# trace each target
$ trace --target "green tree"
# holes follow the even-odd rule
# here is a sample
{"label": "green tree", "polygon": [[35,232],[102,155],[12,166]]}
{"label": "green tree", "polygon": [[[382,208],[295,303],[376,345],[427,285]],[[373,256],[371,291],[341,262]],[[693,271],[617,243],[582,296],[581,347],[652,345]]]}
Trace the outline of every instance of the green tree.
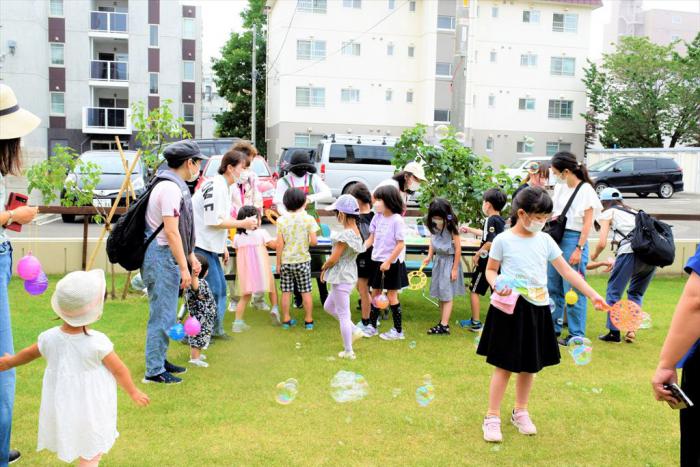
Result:
{"label": "green tree", "polygon": [[217,124],[216,134],[221,137],[230,136],[251,139],[252,85],[251,69],[252,65],[253,26],[256,25],[256,126],[255,137],[261,153],[265,152],[264,142],[265,132],[265,100],[266,52],[265,33],[266,27],[265,0],[249,0],[248,8],[241,13],[244,31],[241,33],[233,32],[225,45],[221,48],[221,58],[213,61],[212,67],[216,76],[215,80],[219,93],[230,103],[230,108],[215,117]]}

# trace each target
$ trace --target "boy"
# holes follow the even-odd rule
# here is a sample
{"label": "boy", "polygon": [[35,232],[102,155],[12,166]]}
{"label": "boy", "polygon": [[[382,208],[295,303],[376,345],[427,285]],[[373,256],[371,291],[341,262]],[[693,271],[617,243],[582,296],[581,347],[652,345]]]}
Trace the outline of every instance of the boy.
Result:
{"label": "boy", "polygon": [[301,293],[303,306],[305,313],[305,329],[311,331],[314,326],[312,314],[311,258],[308,247],[317,245],[317,237],[316,232],[320,229],[314,218],[306,212],[305,208],[307,203],[306,194],[300,189],[292,187],[287,189],[283,197],[283,203],[287,213],[279,217],[277,221],[277,270],[280,274],[280,283],[282,294],[283,329],[288,329],[297,323],[291,319],[289,311],[291,296],[295,288]]}
{"label": "boy", "polygon": [[485,273],[488,260],[488,253],[494,238],[505,230],[505,221],[499,214],[506,204],[507,198],[504,192],[496,188],[492,188],[484,192],[483,198],[482,211],[486,217],[482,230],[477,229],[466,226],[459,230],[464,233],[471,233],[481,238],[481,244],[473,259],[475,266],[474,274],[472,275],[470,301],[472,318],[468,320],[460,320],[459,325],[463,328],[467,327],[474,332],[479,332],[483,324],[479,321],[480,313],[480,296],[484,296],[489,288]]}

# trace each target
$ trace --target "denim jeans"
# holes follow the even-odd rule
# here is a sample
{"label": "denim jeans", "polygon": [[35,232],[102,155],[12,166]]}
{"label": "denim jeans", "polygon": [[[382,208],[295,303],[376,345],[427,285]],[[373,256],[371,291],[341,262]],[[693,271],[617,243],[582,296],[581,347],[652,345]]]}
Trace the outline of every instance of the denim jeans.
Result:
{"label": "denim jeans", "polygon": [[[14,354],[12,332],[9,307],[8,286],[10,280],[12,268],[12,248],[9,242],[2,242],[0,246],[0,355],[9,354]],[[7,467],[15,390],[15,369],[0,373],[0,467]]]}
{"label": "denim jeans", "polygon": [[[634,253],[625,253],[617,256],[607,284],[606,298],[606,302],[611,305],[619,301],[628,285],[627,296],[629,300],[641,306],[643,301],[643,296],[647,289],[654,275],[656,268],[636,260]],[[619,331],[612,323],[608,314],[607,325],[608,330]]]}
{"label": "denim jeans", "polygon": [[146,365],[146,377],[157,376],[165,371],[164,365],[169,344],[168,329],[176,323],[179,297],[179,289],[181,277],[179,268],[168,245],[158,245],[155,239],[148,247],[141,270],[141,276],[148,290],[149,308],[149,317],[147,329],[145,353]]}
{"label": "denim jeans", "polygon": [[213,331],[213,335],[220,335],[224,333],[224,320],[227,309],[227,296],[225,276],[218,254],[205,250],[199,248],[195,248],[195,253],[201,255],[206,258],[209,267],[206,279],[217,305],[217,320]]}
{"label": "denim jeans", "polygon": [[[566,306],[569,335],[574,336],[585,336],[586,330],[587,306],[587,299],[580,291],[576,290],[578,297],[577,302],[573,305],[566,305],[565,300],[564,296],[572,287],[568,282],[564,280],[550,263],[548,266],[548,291],[551,298],[555,304],[555,310],[552,316],[556,333],[561,333],[563,322],[564,310]],[[580,238],[580,232],[571,230],[566,230],[563,239],[559,245],[563,253],[563,257],[567,262],[577,245]],[[588,247],[586,243],[581,254],[581,259],[579,264],[573,267],[577,270],[585,277],[586,266],[588,262]]]}

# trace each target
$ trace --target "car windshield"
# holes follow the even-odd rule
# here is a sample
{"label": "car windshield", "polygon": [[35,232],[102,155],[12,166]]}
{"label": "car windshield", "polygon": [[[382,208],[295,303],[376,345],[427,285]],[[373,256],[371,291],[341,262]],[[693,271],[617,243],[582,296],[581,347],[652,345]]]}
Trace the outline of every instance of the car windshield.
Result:
{"label": "car windshield", "polygon": [[612,165],[621,159],[617,158],[614,158],[616,159],[610,159],[599,161],[595,163],[590,165],[587,167],[588,171],[603,171],[607,169]]}
{"label": "car windshield", "polygon": [[516,169],[522,168],[523,165],[526,161],[526,159],[518,159],[512,163],[509,167],[509,168]]}
{"label": "car windshield", "polygon": [[[112,155],[97,154],[95,155],[85,155],[81,156],[81,162],[91,162],[99,166],[100,169],[103,174],[124,174],[126,171],[123,166],[121,157]],[[132,173],[135,174],[141,173],[141,161],[139,160],[135,166]],[[131,154],[126,154],[125,157],[127,161],[127,165],[131,165],[134,156]]]}
{"label": "car windshield", "polygon": [[[254,159],[251,165],[251,170],[253,170],[258,177],[269,177],[270,173],[266,164],[262,159]],[[220,166],[222,158],[212,158],[208,165],[206,170],[205,177],[212,177],[216,175]]]}

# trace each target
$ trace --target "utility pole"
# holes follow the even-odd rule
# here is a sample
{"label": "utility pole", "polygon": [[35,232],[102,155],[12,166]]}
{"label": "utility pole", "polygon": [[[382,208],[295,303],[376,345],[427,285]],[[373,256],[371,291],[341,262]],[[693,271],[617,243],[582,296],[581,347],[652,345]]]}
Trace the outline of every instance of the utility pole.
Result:
{"label": "utility pole", "polygon": [[256,143],[256,83],[257,79],[256,62],[256,47],[257,25],[253,23],[253,28],[252,32],[253,36],[252,45],[252,62],[251,77],[252,81],[251,96],[252,100],[251,109],[251,142],[254,147]]}
{"label": "utility pole", "polygon": [[471,79],[474,62],[474,46],[476,15],[478,0],[456,0],[456,23],[454,69],[452,87],[452,105],[451,124],[458,133],[462,131],[466,133],[465,141],[467,146],[471,146],[472,106],[472,86]]}

